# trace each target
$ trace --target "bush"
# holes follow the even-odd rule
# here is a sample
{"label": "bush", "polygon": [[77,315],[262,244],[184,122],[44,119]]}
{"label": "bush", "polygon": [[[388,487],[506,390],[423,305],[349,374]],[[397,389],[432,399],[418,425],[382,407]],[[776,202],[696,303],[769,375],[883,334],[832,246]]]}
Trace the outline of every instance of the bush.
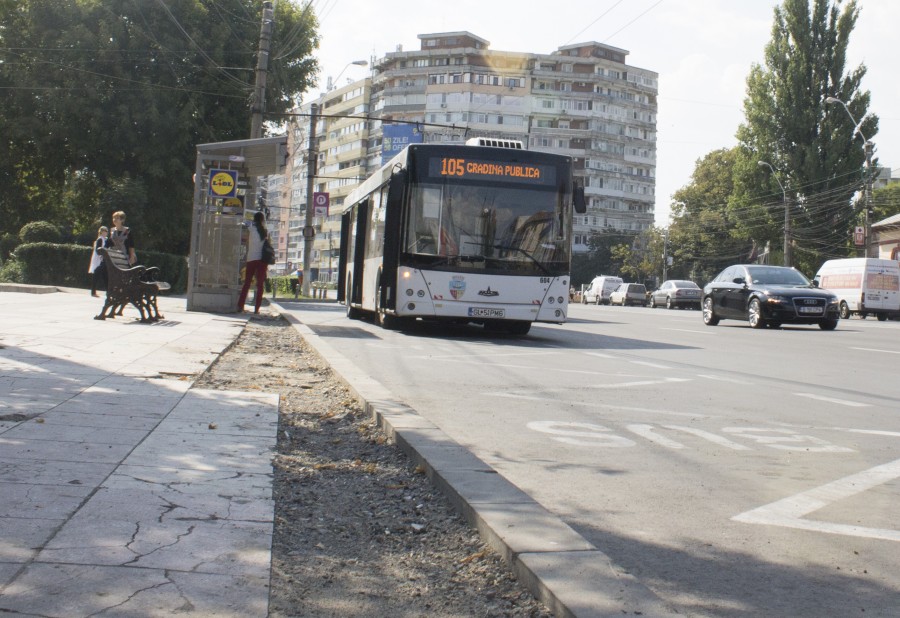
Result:
{"label": "bush", "polygon": [[19,240],[17,236],[11,233],[4,233],[0,238],[0,263],[4,262],[9,259],[10,254],[12,253],[19,244]]}
{"label": "bush", "polygon": [[19,238],[23,244],[30,243],[59,243],[61,238],[61,234],[59,229],[51,223],[44,221],[33,221],[22,227],[19,233]]}
{"label": "bush", "polygon": [[24,283],[24,272],[21,263],[15,260],[9,260],[0,267],[0,282],[13,283]]}
{"label": "bush", "polygon": [[[70,287],[90,288],[92,276],[87,272],[91,257],[92,246],[61,244],[42,242],[19,245],[14,254],[15,260],[9,264],[18,264],[21,270],[22,280],[17,282],[24,283]],[[149,251],[142,251],[138,254],[140,266],[154,266],[160,269],[158,279],[171,284],[171,293],[177,294],[184,293],[187,287],[187,262],[185,257]]]}

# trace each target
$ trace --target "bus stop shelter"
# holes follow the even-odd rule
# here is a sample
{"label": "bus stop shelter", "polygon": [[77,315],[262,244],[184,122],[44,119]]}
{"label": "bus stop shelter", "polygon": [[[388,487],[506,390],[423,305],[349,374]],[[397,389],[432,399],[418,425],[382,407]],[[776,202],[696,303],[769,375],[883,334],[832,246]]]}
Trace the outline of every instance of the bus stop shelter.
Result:
{"label": "bus stop shelter", "polygon": [[286,136],[204,144],[197,145],[187,295],[187,307],[188,311],[235,312],[241,285],[240,273],[246,255],[241,235],[246,211],[255,211],[255,191],[259,177],[283,173],[288,154]]}

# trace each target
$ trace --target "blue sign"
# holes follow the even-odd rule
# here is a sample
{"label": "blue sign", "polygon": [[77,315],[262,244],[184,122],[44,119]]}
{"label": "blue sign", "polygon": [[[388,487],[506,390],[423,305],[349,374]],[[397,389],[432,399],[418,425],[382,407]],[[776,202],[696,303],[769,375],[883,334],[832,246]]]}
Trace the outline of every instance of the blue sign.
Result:
{"label": "blue sign", "polygon": [[382,164],[386,163],[394,156],[410,144],[423,142],[423,135],[419,127],[414,124],[392,124],[383,126]]}

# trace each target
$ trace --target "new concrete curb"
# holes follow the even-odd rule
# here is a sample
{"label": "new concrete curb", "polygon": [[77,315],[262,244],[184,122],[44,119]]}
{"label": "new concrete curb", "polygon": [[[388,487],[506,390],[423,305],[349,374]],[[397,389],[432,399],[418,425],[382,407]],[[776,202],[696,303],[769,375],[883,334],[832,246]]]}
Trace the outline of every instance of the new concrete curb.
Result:
{"label": "new concrete curb", "polygon": [[558,616],[570,618],[597,618],[627,615],[664,616],[677,614],[634,577],[612,563],[611,559],[559,518],[551,513],[477,457],[407,405],[396,400],[385,387],[366,375],[290,312],[273,302],[272,307],[277,309],[331,367],[363,406],[414,462],[422,466],[431,480],[490,546],[506,560],[522,583]]}

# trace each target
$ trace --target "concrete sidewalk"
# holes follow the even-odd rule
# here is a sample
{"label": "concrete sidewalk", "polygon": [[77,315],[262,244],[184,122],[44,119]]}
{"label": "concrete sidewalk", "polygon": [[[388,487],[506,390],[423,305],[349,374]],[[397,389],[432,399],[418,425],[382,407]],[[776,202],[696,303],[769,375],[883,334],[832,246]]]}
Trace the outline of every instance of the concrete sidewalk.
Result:
{"label": "concrete sidewalk", "polygon": [[93,321],[102,301],[85,293],[23,293],[37,290],[4,286],[0,291],[0,614],[15,616],[150,616],[168,614],[247,617],[267,615],[271,541],[273,528],[272,465],[278,418],[277,395],[190,389],[193,380],[234,342],[246,318],[185,311],[184,299],[160,298],[160,308],[166,319],[150,325],[136,322],[134,309],[126,309],[125,319]]}

